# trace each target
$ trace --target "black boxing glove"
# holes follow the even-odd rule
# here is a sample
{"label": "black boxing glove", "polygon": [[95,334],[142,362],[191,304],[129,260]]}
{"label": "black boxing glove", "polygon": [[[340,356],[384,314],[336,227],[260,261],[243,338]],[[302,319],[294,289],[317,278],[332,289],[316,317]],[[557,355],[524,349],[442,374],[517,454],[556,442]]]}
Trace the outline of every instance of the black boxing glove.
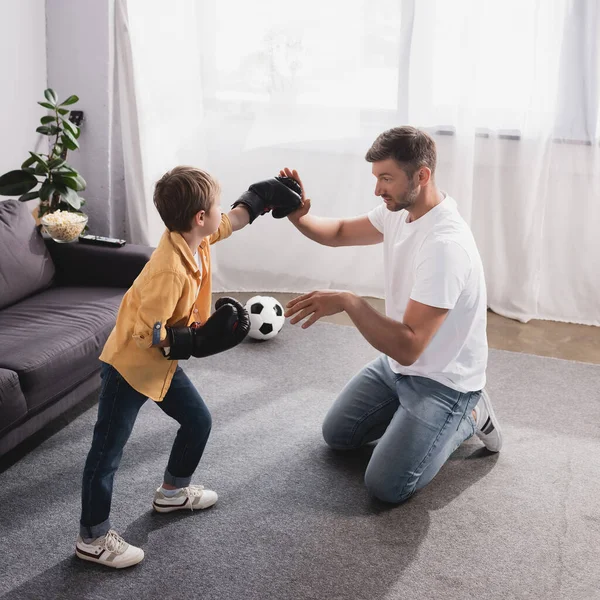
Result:
{"label": "black boxing glove", "polygon": [[188,327],[166,328],[170,346],[168,358],[174,360],[187,359],[191,356],[198,357],[204,357],[228,350],[241,342],[246,336],[250,329],[250,320],[247,312],[241,304],[232,298],[226,297],[218,300],[215,305],[215,311],[204,325]]}
{"label": "black boxing glove", "polygon": [[246,207],[250,215],[250,224],[259,216],[271,210],[274,218],[283,218],[298,209],[302,202],[302,191],[300,185],[292,178],[276,176],[276,177],[253,184],[232,206],[232,209],[241,204]]}

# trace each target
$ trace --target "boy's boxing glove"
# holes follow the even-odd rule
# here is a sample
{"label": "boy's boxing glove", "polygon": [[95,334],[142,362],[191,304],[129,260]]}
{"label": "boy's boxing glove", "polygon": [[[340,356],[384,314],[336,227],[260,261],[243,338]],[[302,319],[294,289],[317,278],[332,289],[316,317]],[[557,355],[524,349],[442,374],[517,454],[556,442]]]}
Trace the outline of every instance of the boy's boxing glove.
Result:
{"label": "boy's boxing glove", "polygon": [[254,184],[232,205],[232,209],[240,204],[246,207],[250,215],[250,224],[259,216],[271,210],[274,218],[283,218],[300,207],[302,191],[300,185],[292,178],[278,176]]}
{"label": "boy's boxing glove", "polygon": [[250,328],[250,320],[247,312],[241,304],[232,298],[226,297],[218,300],[215,304],[215,311],[204,325],[188,327],[167,327],[167,333],[170,344],[170,351],[167,358],[174,360],[187,359],[191,356],[198,357],[204,357],[228,350],[241,342],[246,336]]}

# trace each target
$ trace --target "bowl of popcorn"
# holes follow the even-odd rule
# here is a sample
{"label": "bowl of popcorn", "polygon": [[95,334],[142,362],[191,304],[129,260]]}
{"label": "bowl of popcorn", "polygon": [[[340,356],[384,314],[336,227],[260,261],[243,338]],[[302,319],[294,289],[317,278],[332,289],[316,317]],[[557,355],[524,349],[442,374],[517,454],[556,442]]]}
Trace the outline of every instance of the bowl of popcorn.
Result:
{"label": "bowl of popcorn", "polygon": [[46,214],[40,218],[40,222],[44,230],[55,242],[62,243],[67,243],[76,241],[87,225],[88,219],[87,215],[81,213],[59,210]]}

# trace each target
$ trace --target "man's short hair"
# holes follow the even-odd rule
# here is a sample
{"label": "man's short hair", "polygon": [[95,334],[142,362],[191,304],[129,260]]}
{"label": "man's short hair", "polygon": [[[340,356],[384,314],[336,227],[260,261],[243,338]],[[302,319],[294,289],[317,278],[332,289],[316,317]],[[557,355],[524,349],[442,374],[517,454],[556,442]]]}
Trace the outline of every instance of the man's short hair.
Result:
{"label": "man's short hair", "polygon": [[164,174],[155,186],[153,201],[165,225],[170,231],[179,232],[187,232],[191,229],[194,216],[203,209],[208,214],[215,198],[220,194],[220,187],[218,181],[206,172],[200,169],[188,166],[178,166]]}
{"label": "man's short hair", "polygon": [[371,163],[382,161],[391,158],[395,159],[408,175],[412,176],[420,167],[425,166],[429,168],[433,176],[436,166],[437,155],[435,142],[429,134],[411,126],[403,126],[387,130],[378,136],[364,158]]}

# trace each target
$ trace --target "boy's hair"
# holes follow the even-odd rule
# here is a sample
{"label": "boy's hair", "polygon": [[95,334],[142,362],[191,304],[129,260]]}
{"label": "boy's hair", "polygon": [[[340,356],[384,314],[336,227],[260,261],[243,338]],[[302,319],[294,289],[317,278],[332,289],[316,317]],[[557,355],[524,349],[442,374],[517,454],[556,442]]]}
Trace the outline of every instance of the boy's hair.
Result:
{"label": "boy's hair", "polygon": [[420,167],[425,166],[429,168],[433,177],[436,166],[436,145],[432,137],[425,132],[410,126],[403,126],[390,129],[379,135],[366,154],[365,159],[370,163],[382,161],[391,158],[395,159],[410,178]]}
{"label": "boy's hair", "polygon": [[178,166],[164,174],[155,186],[153,201],[165,225],[170,231],[179,232],[187,232],[191,230],[193,219],[196,214],[202,210],[209,212],[214,200],[220,194],[220,185],[211,175],[200,169],[188,166]]}

